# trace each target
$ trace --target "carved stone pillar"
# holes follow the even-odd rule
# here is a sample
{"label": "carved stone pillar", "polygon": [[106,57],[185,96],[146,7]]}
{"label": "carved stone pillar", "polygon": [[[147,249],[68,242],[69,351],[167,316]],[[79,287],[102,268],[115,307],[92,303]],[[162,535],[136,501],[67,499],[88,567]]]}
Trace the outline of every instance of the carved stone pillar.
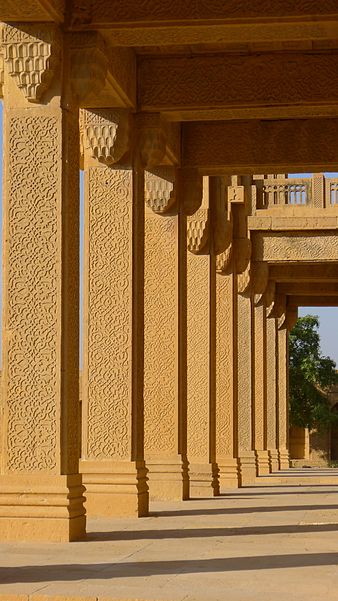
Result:
{"label": "carved stone pillar", "polygon": [[180,184],[178,171],[172,167],[163,167],[146,171],[145,177],[146,202],[145,225],[145,346],[144,369],[145,456],[148,470],[150,499],[188,499],[189,493],[188,468],[186,454],[186,316],[186,219],[183,208],[183,200],[180,196]]}
{"label": "carved stone pillar", "polygon": [[148,491],[143,449],[143,322],[144,286],[144,173],[137,158],[124,158],[123,167],[115,164],[122,159],[129,147],[130,122],[125,110],[84,111],[85,183],[85,244],[83,410],[82,457],[80,467],[86,489],[87,511],[90,516],[146,515],[148,510]]}
{"label": "carved stone pillar", "polygon": [[288,433],[288,416],[289,412],[288,399],[288,333],[286,326],[278,330],[278,395],[277,418],[277,443],[279,462],[279,469],[285,469],[289,468]]}
{"label": "carved stone pillar", "polygon": [[237,331],[237,371],[236,375],[237,387],[237,429],[238,433],[237,448],[237,454],[239,463],[240,475],[240,484],[243,486],[249,486],[255,483],[256,471],[256,462],[253,447],[253,380],[254,356],[253,303],[251,294],[247,297],[237,293],[235,318]]}
{"label": "carved stone pillar", "polygon": [[[79,447],[79,144],[78,110],[74,107],[70,87],[67,41],[52,24],[17,25],[4,27],[3,48],[5,68],[4,79],[4,226],[3,349],[0,490],[0,540],[29,540],[64,541],[80,539],[85,533],[84,491],[78,471]],[[60,80],[60,60],[63,60],[63,81]]]}
{"label": "carved stone pillar", "polygon": [[267,318],[266,323],[266,335],[267,357],[267,448],[269,452],[270,464],[270,470],[275,471],[279,469],[279,465],[277,443],[277,400],[278,372],[277,349],[277,322],[276,318]]}
{"label": "carved stone pillar", "polygon": [[215,257],[204,253],[208,253],[210,219],[209,208],[209,178],[203,178],[203,199],[202,206],[192,217],[188,217],[188,247],[187,274],[187,452],[189,464],[190,484],[190,496],[197,497],[215,495],[219,493],[218,472],[215,460],[215,277],[216,273],[215,264]]}
{"label": "carved stone pillar", "polygon": [[265,304],[263,303],[254,308],[255,353],[254,372],[254,446],[256,455],[257,469],[257,475],[269,474],[269,455],[267,450],[266,425],[267,395],[267,373],[266,369],[267,361],[266,336],[266,311]]}
{"label": "carved stone pillar", "polygon": [[[231,248],[228,253],[217,256],[216,291],[216,457],[219,470],[220,489],[238,487],[238,461],[236,455],[237,446],[234,419],[235,407],[237,399],[234,378],[236,370],[237,357],[235,352],[237,331],[234,316],[236,285],[234,281],[233,264],[231,257]],[[228,259],[223,255],[230,254]],[[231,273],[224,273],[227,269]]]}

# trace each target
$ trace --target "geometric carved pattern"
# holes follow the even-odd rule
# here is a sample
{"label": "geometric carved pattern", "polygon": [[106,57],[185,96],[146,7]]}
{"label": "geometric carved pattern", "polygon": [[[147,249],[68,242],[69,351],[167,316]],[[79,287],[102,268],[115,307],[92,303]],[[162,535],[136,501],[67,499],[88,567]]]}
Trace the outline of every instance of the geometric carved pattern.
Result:
{"label": "geometric carved pattern", "polygon": [[27,25],[25,24],[19,29],[12,25],[6,25],[3,30],[3,47],[4,59],[7,64],[10,75],[14,78],[18,86],[24,93],[28,101],[33,102],[39,102],[42,96],[47,89],[52,79],[59,60],[60,46],[57,34],[57,29],[51,24],[41,24]]}
{"label": "geometric carved pattern", "polygon": [[230,244],[228,248],[224,251],[216,256],[216,271],[219,273],[227,274],[231,268],[232,262],[232,244]]}
{"label": "geometric carved pattern", "polygon": [[10,471],[51,471],[56,468],[57,426],[57,405],[60,393],[57,370],[59,333],[58,300],[60,260],[59,254],[58,225],[59,219],[56,195],[59,186],[60,172],[58,149],[60,145],[60,133],[57,119],[52,116],[15,116],[9,119],[9,137],[8,144],[11,149],[6,200],[6,220],[8,224],[6,265],[7,269],[6,313],[5,328],[5,363],[6,401],[8,414],[7,467]]}
{"label": "geometric carved pattern", "polygon": [[88,253],[88,305],[87,309],[88,325],[88,378],[86,396],[88,394],[87,457],[98,459],[127,459],[130,441],[130,403],[131,359],[130,354],[131,278],[130,228],[132,216],[132,171],[103,167],[95,167],[88,170],[88,208],[89,212],[88,225],[89,230]]}
{"label": "geometric carved pattern", "polygon": [[159,168],[155,171],[153,168],[152,172],[145,171],[145,197],[146,205],[156,213],[161,214],[165,213],[171,209],[176,200],[175,193],[174,172],[172,168]]}
{"label": "geometric carved pattern", "polygon": [[84,129],[89,146],[93,157],[108,166],[120,160],[127,151],[129,146],[130,124],[129,113],[122,109],[97,109],[83,111]]}

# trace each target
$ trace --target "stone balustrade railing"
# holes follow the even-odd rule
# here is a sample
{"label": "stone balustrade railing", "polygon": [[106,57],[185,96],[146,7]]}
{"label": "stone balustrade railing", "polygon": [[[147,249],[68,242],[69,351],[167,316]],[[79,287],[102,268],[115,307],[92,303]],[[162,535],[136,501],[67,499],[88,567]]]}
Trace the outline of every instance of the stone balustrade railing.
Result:
{"label": "stone balustrade railing", "polygon": [[322,174],[317,174],[310,178],[280,178],[282,177],[254,180],[257,187],[257,208],[264,209],[282,205],[299,206],[319,208],[326,208],[338,206],[338,178],[327,178]]}

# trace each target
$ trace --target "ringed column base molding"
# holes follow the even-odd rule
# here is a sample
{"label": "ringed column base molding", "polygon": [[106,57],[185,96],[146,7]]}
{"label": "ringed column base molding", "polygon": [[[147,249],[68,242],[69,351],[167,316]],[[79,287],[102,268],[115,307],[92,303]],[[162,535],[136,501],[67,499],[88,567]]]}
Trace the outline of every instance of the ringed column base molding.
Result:
{"label": "ringed column base molding", "polygon": [[256,457],[254,451],[242,451],[238,459],[239,471],[239,486],[253,486],[256,481]]}
{"label": "ringed column base molding", "polygon": [[17,474],[0,475],[0,541],[38,541],[61,542],[75,541],[85,539],[86,519],[84,507],[84,488],[79,474],[66,476],[31,474],[27,475]]}
{"label": "ringed column base molding", "polygon": [[85,490],[86,506],[87,514],[93,517],[130,516],[143,516],[148,514],[148,500],[147,469],[144,461],[131,462],[125,461],[118,462],[108,461],[88,461],[80,461],[80,470],[83,476],[83,483]]}
{"label": "ringed column base molding", "polygon": [[267,452],[269,453],[269,458],[270,472],[274,472],[279,470],[279,453],[277,449],[271,449]]}
{"label": "ringed column base molding", "polygon": [[287,449],[279,449],[278,454],[279,465],[279,469],[282,470],[289,469],[290,465],[290,461],[289,452]]}
{"label": "ringed column base molding", "polygon": [[269,452],[266,450],[256,450],[255,452],[256,456],[256,460],[257,476],[259,476],[266,475],[270,473],[270,459]]}
{"label": "ringed column base molding", "polygon": [[240,468],[239,463],[237,458],[229,457],[221,457],[218,458],[219,482],[220,492],[227,488],[238,488],[239,484],[240,472]]}
{"label": "ringed column base molding", "polygon": [[166,500],[170,499],[177,500],[187,500],[189,497],[189,470],[187,460],[183,458],[179,455],[176,462],[172,457],[167,459],[163,458],[157,459],[151,458],[147,459],[149,494],[150,500]]}
{"label": "ringed column base molding", "polygon": [[190,498],[215,496],[219,495],[219,469],[217,463],[191,463],[189,466],[190,494]]}

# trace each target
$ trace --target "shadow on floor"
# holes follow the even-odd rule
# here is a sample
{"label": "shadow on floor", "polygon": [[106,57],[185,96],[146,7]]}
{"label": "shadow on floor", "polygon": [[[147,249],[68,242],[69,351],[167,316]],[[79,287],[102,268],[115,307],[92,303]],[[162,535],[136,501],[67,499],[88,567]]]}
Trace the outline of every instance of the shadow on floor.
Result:
{"label": "shadow on floor", "polygon": [[299,511],[332,510],[338,510],[338,504],[326,505],[312,505],[307,505],[264,506],[258,507],[234,507],[228,508],[214,507],[216,508],[183,509],[160,511],[151,511],[149,515],[154,517],[158,516],[165,517],[169,517],[203,515],[225,515],[254,513],[277,512]]}
{"label": "shadow on floor", "polygon": [[338,565],[338,553],[310,553],[308,554],[297,554],[266,556],[254,556],[192,560],[132,562],[89,564],[44,565],[0,568],[0,582],[4,584],[15,583],[21,583],[66,581],[72,581],[98,579],[109,580],[107,579],[126,578],[124,579],[147,577],[154,575],[205,573],[236,571],[245,571],[278,569]]}
{"label": "shadow on floor", "polygon": [[338,531],[338,523],[336,524],[312,524],[269,526],[238,527],[222,528],[217,527],[213,528],[189,529],[185,528],[181,529],[141,530],[135,530],[131,531],[127,530],[109,532],[105,531],[101,532],[91,532],[87,534],[87,541],[95,542],[102,541],[161,540],[170,539],[207,538],[219,538],[227,536],[245,536],[312,533],[321,532],[331,532]]}

